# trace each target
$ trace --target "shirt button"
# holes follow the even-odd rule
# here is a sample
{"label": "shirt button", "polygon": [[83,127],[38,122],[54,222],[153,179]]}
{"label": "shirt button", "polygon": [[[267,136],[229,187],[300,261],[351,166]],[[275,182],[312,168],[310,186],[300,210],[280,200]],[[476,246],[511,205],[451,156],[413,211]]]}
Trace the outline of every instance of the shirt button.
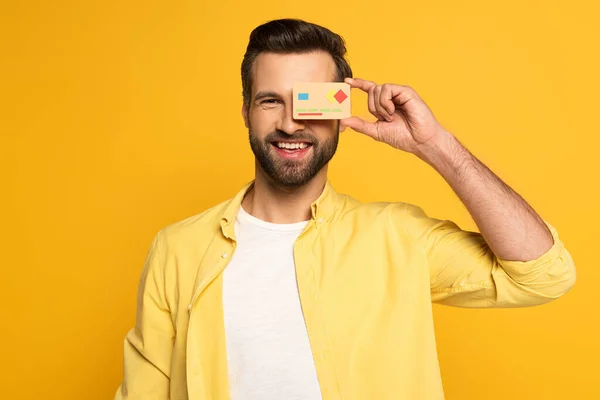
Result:
{"label": "shirt button", "polygon": [[323,221],[323,218],[319,218],[318,221],[320,223],[324,222]]}
{"label": "shirt button", "polygon": [[188,310],[191,310],[192,308],[192,304],[189,304],[188,306]]}
{"label": "shirt button", "polygon": [[223,258],[227,258],[228,257],[228,253],[225,252],[221,254],[222,259]]}

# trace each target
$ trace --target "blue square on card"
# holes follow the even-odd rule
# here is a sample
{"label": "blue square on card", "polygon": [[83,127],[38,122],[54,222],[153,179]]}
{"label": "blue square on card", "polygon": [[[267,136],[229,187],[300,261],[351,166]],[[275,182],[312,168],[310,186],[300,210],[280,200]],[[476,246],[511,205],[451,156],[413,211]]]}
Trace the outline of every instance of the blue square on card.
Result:
{"label": "blue square on card", "polygon": [[298,93],[298,100],[308,100],[309,98],[308,93]]}

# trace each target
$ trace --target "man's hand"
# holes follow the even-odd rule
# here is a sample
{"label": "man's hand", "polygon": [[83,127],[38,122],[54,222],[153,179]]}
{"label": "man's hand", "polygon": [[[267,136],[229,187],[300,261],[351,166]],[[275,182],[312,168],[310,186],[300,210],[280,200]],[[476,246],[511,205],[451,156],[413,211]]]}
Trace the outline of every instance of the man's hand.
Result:
{"label": "man's hand", "polygon": [[455,191],[470,213],[484,238],[496,255],[507,260],[529,261],[536,258],[548,251],[553,244],[553,238],[549,229],[539,215],[515,192],[465,148],[455,136],[446,131],[437,121],[428,107],[412,88],[393,84],[378,85],[371,81],[347,78],[346,82],[352,87],[360,89],[368,93],[369,110],[378,120],[374,122],[368,122],[354,116],[340,120],[341,127],[348,127],[394,147],[414,154],[436,169]]}
{"label": "man's hand", "polygon": [[374,122],[369,122],[355,116],[343,119],[340,122],[342,127],[348,127],[356,131],[367,135],[377,140],[388,144],[395,148],[419,155],[421,149],[440,136],[447,134],[444,129],[438,122],[429,108],[419,96],[411,87],[388,83],[380,85],[370,81],[357,78],[346,78],[345,82],[353,88],[361,89],[368,94],[368,109],[378,120]]}

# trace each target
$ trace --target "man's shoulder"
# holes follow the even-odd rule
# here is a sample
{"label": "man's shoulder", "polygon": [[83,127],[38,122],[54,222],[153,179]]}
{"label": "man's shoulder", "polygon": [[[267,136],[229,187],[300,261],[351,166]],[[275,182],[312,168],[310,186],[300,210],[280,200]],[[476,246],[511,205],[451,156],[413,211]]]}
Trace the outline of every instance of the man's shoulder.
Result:
{"label": "man's shoulder", "polygon": [[345,198],[344,205],[344,216],[350,216],[354,214],[369,215],[374,215],[381,214],[389,218],[409,218],[421,215],[423,211],[422,207],[406,201],[360,201],[349,195],[344,194],[341,198]]}
{"label": "man's shoulder", "polygon": [[169,243],[184,243],[193,240],[203,239],[212,235],[219,229],[220,218],[226,208],[233,199],[227,199],[211,206],[197,213],[164,226],[158,233]]}

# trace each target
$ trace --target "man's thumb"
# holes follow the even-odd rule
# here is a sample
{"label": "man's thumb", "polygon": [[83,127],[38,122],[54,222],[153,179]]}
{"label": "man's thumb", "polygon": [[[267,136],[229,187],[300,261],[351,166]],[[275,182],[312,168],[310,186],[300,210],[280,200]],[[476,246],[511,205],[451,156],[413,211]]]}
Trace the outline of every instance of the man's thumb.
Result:
{"label": "man's thumb", "polygon": [[367,122],[360,118],[355,116],[353,116],[341,120],[340,125],[345,128],[350,128],[360,133],[362,133],[372,137],[375,137],[377,133],[377,129],[374,123]]}

